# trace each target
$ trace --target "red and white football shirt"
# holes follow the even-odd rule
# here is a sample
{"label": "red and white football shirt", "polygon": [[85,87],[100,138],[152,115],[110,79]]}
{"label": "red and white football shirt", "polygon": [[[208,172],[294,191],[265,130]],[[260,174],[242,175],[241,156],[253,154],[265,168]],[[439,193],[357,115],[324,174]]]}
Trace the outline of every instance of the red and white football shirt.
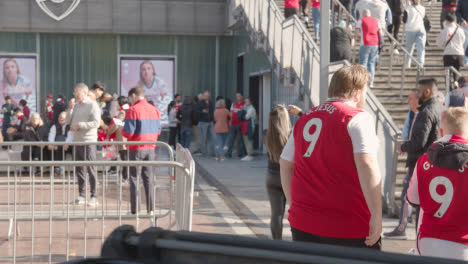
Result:
{"label": "red and white football shirt", "polygon": [[[419,239],[428,238],[433,238],[451,241],[463,244],[468,245],[468,212],[466,204],[468,200],[468,164],[458,170],[445,169],[437,167],[430,162],[426,153],[418,159],[418,161],[408,191],[407,198],[410,203],[416,204],[420,204],[423,212],[421,221]],[[456,142],[468,144],[466,140],[459,136],[451,136],[449,142]]]}
{"label": "red and white football shirt", "polygon": [[[289,219],[291,226],[301,231],[320,236],[340,238],[365,238],[369,233],[369,226],[370,214],[360,184],[353,153],[364,153],[375,154],[377,140],[370,115],[362,110],[351,106],[347,102],[340,100],[331,100],[305,113],[296,123],[293,134],[283,152],[281,158],[290,161],[292,155],[295,167],[291,182],[291,206],[289,212]],[[287,154],[292,148],[294,149],[294,155]],[[368,147],[371,140],[372,147]]]}
{"label": "red and white football shirt", "polygon": [[231,121],[231,125],[240,125],[240,122],[237,117],[237,112],[238,112],[244,109],[245,103],[243,102],[233,102],[231,106],[232,117]]}

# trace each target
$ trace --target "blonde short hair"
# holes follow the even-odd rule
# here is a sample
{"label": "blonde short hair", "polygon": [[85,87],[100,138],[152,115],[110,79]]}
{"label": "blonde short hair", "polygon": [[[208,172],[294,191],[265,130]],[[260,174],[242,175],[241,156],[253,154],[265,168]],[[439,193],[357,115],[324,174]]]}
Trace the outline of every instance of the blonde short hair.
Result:
{"label": "blonde short hair", "polygon": [[369,82],[370,74],[364,66],[360,65],[353,65],[344,67],[335,72],[332,78],[329,86],[328,95],[330,98],[337,97],[351,98],[358,91],[364,89]]}
{"label": "blonde short hair", "polygon": [[441,120],[442,127],[446,130],[445,134],[459,135],[464,136],[468,136],[468,111],[463,107],[450,107],[442,113]]}

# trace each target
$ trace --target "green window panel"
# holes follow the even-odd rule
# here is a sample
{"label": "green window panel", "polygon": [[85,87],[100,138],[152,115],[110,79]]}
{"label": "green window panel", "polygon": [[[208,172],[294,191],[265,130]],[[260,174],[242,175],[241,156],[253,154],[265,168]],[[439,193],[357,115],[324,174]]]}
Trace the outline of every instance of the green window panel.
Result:
{"label": "green window panel", "polygon": [[27,33],[5,32],[0,32],[0,51],[5,53],[9,52],[14,53],[36,53],[36,33]]}
{"label": "green window panel", "polygon": [[175,54],[175,50],[176,36],[152,35],[120,35],[120,54],[157,55],[171,55]]}
{"label": "green window panel", "polygon": [[184,36],[182,37],[178,37],[178,46],[177,50],[178,92],[185,96],[194,96],[203,91],[209,90],[213,96],[215,93],[215,78],[216,56],[216,37],[202,37]]}
{"label": "green window panel", "polygon": [[107,83],[108,91],[112,93],[117,92],[117,72],[118,68],[117,59],[117,37],[114,35],[89,35],[67,34],[41,34],[40,39],[40,64],[41,70],[40,77],[41,89],[40,93],[41,99],[40,104],[43,105],[45,100],[46,94],[51,93],[55,95],[63,94],[70,98],[72,97],[74,85],[80,82],[84,82],[90,86],[97,80]]}

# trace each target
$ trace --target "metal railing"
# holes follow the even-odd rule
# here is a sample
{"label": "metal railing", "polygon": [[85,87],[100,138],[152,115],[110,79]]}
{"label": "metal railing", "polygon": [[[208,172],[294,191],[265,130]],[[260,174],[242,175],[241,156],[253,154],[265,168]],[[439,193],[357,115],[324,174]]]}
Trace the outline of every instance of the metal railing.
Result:
{"label": "metal railing", "polygon": [[[408,50],[398,41],[384,28],[382,31],[386,37],[391,40],[391,45],[389,45],[390,49],[390,59],[388,65],[389,69],[388,72],[387,85],[391,88],[391,84],[393,69],[394,66],[398,66],[394,63],[394,59],[393,49],[396,47],[402,51],[403,51],[405,59],[401,65],[401,71],[400,94],[400,99],[404,98],[403,97],[403,91],[406,78],[406,73],[405,71],[407,67],[406,60],[408,57],[410,61],[416,65],[417,73],[416,80],[416,84],[419,80],[421,73],[424,75],[424,66],[419,63],[416,58],[412,56]],[[358,22],[353,15],[349,13],[349,11],[345,8],[341,2],[337,0],[333,0],[334,5],[333,3],[332,7],[334,8],[335,5],[339,7],[338,12],[342,12],[345,14],[348,21],[351,20],[355,26]],[[380,68],[380,62],[379,65]]]}
{"label": "metal railing", "polygon": [[283,14],[277,6],[274,0],[230,0],[230,3],[241,9],[244,16],[237,19],[244,19],[245,24],[252,40],[259,42],[266,52],[276,74],[291,84],[296,86],[296,92],[303,94],[309,93],[307,96],[315,106],[319,103],[319,90],[313,90],[308,88],[312,86],[312,80],[318,80],[320,69],[319,62],[320,58],[319,53],[319,49],[300,19],[296,16],[285,19]]}
{"label": "metal railing", "polygon": [[[452,66],[448,67],[445,67],[445,77],[446,93],[450,92],[453,82],[459,80],[457,79],[464,76],[456,69]],[[452,80],[452,76],[455,77],[453,81]]]}
{"label": "metal railing", "polygon": [[265,240],[241,236],[188,232],[176,232],[164,230],[157,228],[150,228],[139,234],[129,226],[122,226],[114,230],[103,246],[102,253],[102,259],[83,260],[75,263],[110,263],[112,259],[117,260],[124,259],[131,263],[158,263],[162,264],[175,263],[207,264],[218,263],[267,264],[271,263],[282,264],[293,264],[297,263],[308,264],[326,263],[341,264],[378,264],[382,263],[403,264],[436,264],[440,263],[449,264],[462,264],[467,262],[459,260],[417,256],[408,254],[400,254],[360,248],[355,248],[315,243],[281,241],[277,240]]}
{"label": "metal railing", "polygon": [[[171,147],[165,143],[159,142],[98,142],[90,144],[112,148],[117,146],[142,145],[156,145],[155,160],[140,161],[130,160],[105,160],[87,161],[65,160],[17,160],[19,152],[23,146],[29,152],[33,147],[44,148],[49,145],[56,146],[68,145],[73,147],[89,145],[89,142],[7,142],[0,145],[9,147],[6,160],[0,161],[0,194],[5,202],[0,205],[0,224],[3,223],[6,236],[13,239],[0,246],[0,254],[10,262],[22,261],[35,262],[51,262],[67,261],[78,256],[86,257],[90,255],[98,256],[100,246],[112,228],[124,224],[136,225],[137,231],[141,227],[158,226],[180,230],[191,230],[195,169],[194,162],[188,150],[178,145],[175,157]],[[77,168],[96,167],[95,196],[100,203],[96,204],[89,204],[88,196],[90,192],[91,175],[84,176],[84,200],[82,204],[77,198],[83,194],[76,189],[83,183],[78,182]],[[135,186],[135,212],[131,205],[132,189],[129,194],[122,179],[125,169],[130,181],[130,190]],[[145,188],[146,206],[140,208],[141,182]],[[110,167],[114,167],[119,171],[115,174],[109,173]],[[58,174],[54,168],[65,168],[64,173]],[[40,169],[36,175],[33,171],[35,167]],[[29,172],[24,172],[22,168],[29,168]],[[154,178],[154,188],[150,187]]]}

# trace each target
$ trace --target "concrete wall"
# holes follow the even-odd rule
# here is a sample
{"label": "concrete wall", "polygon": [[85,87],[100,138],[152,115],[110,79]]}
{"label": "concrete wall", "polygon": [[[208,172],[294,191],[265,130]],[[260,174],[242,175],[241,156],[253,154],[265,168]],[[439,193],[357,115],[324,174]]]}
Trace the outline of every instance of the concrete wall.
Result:
{"label": "concrete wall", "polygon": [[[227,15],[226,0],[82,0],[73,13],[61,21],[57,21],[49,17],[38,5],[35,0],[0,0],[0,31],[43,32],[50,32],[69,33],[73,32],[90,33],[172,34],[195,35],[218,35],[223,34],[227,26]],[[50,1],[46,1],[47,6],[57,14],[63,12],[72,1],[68,0],[62,5],[54,4]]]}

